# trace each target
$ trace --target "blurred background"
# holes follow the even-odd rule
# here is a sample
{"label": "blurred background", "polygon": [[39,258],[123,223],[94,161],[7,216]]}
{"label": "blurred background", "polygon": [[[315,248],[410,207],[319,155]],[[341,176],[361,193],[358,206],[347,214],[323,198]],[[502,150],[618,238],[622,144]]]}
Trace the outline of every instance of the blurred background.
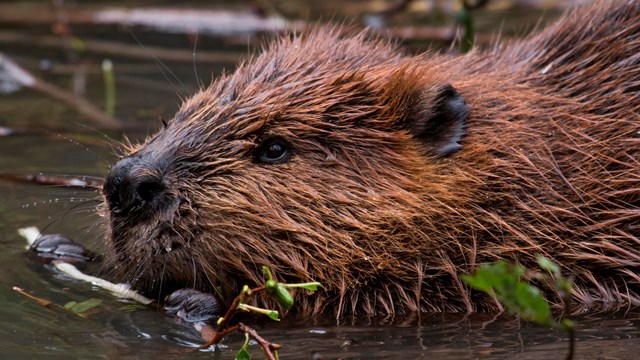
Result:
{"label": "blurred background", "polygon": [[[578,2],[574,0],[335,0],[312,1],[278,0],[230,1],[76,1],[53,0],[49,1],[4,1],[0,3],[0,54],[56,89],[25,85],[8,80],[14,75],[5,67],[0,74],[0,124],[4,129],[1,133],[33,130],[33,126],[65,132],[85,131],[74,122],[102,129],[126,129],[130,136],[158,127],[158,117],[170,118],[179,103],[178,95],[185,97],[197,90],[199,81],[206,84],[224,69],[231,71],[240,59],[259,50],[260,46],[270,38],[286,31],[302,31],[318,23],[340,23],[356,27],[372,27],[382,36],[400,42],[410,53],[432,49],[439,51],[464,51],[471,41],[485,48],[498,38],[505,40],[519,37],[555,18],[563,9]],[[110,63],[113,71],[105,72],[102,67]],[[94,112],[101,110],[106,116]]]}

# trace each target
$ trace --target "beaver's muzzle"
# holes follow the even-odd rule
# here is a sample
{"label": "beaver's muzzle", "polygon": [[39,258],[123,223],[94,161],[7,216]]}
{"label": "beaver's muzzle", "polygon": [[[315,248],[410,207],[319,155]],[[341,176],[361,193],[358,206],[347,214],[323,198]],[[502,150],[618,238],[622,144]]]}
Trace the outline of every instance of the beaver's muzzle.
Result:
{"label": "beaver's muzzle", "polygon": [[103,191],[107,203],[112,216],[144,218],[171,207],[175,200],[170,184],[166,177],[166,171],[149,158],[139,155],[134,155],[122,159],[114,165],[105,180]]}

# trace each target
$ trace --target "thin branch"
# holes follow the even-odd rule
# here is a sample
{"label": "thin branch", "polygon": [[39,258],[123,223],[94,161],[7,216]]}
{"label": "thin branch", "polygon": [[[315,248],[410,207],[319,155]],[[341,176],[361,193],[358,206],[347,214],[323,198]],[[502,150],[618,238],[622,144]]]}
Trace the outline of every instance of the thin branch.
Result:
{"label": "thin branch", "polygon": [[[229,326],[231,320],[233,316],[237,311],[238,305],[242,302],[249,296],[246,292],[242,291],[234,300],[223,318],[218,327],[218,330],[212,339],[208,342],[199,348],[206,348],[212,345],[216,345],[221,341],[223,337],[229,333],[226,331]],[[250,290],[250,294],[260,293],[264,291],[266,287],[263,286]]]}
{"label": "thin branch", "polygon": [[267,359],[272,360],[278,360],[274,352],[280,349],[281,345],[274,343],[268,341],[258,334],[256,330],[240,322],[237,326],[239,331],[242,333],[248,334],[251,338],[257,342],[263,350],[265,355]]}

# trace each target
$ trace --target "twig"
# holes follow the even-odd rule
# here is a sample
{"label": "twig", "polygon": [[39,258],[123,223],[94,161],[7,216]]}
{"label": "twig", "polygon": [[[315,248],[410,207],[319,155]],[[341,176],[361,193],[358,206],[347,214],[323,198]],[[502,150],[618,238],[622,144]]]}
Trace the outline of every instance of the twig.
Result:
{"label": "twig", "polygon": [[240,322],[237,326],[239,331],[242,333],[248,334],[251,338],[257,342],[263,350],[267,359],[272,360],[278,360],[274,353],[274,351],[280,350],[281,345],[274,343],[269,342],[258,334],[256,330]]}
{"label": "twig", "polygon": [[62,186],[71,188],[88,189],[94,190],[101,189],[103,183],[103,179],[98,177],[77,175],[79,176],[69,175],[43,174],[26,174],[4,173],[0,173],[0,180],[9,181],[16,183],[30,183],[42,185],[47,185]]}
{"label": "twig", "polygon": [[411,2],[413,1],[411,0],[395,0],[386,8],[376,13],[376,15],[387,17],[387,18],[393,16],[406,10]]}
{"label": "twig", "polygon": [[53,262],[54,266],[59,270],[72,278],[87,282],[111,292],[120,298],[126,298],[134,300],[142,304],[147,305],[154,303],[154,301],[143,296],[132,290],[125,284],[115,284],[100,278],[84,274],[77,269],[74,265],[63,262]]}
{"label": "twig", "polygon": [[[248,295],[244,290],[235,298],[222,320],[219,324],[218,331],[212,339],[207,343],[201,346],[201,348],[206,348],[212,345],[218,344],[227,333],[225,331],[229,326],[230,321],[233,316],[237,311],[238,306],[241,302],[245,300]],[[262,286],[257,288],[249,290],[249,294],[259,293],[265,290],[265,286]]]}
{"label": "twig", "polygon": [[217,344],[226,336],[234,332],[238,332],[246,334],[258,343],[262,349],[267,359],[272,360],[278,360],[275,352],[281,348],[281,345],[270,342],[258,334],[256,330],[239,321],[238,325],[229,326],[230,321],[238,309],[239,305],[249,297],[255,294],[260,293],[266,290],[266,286],[262,286],[247,291],[244,290],[236,297],[224,316],[220,321],[218,329],[212,339],[208,342],[199,348],[206,348]]}
{"label": "twig", "polygon": [[[164,61],[187,62],[193,61],[193,50],[177,49],[147,45],[143,49],[138,45],[134,45],[123,42],[101,40],[90,38],[83,39],[84,51],[88,53],[126,57],[148,60],[151,53],[155,56]],[[0,43],[16,45],[25,44],[36,44],[41,47],[58,48],[62,46],[60,42],[56,37],[48,35],[41,35],[27,34],[9,31],[0,31]],[[203,49],[199,49],[197,54],[198,58],[198,62],[213,63],[223,62],[224,63],[235,63],[245,55],[243,52],[217,51],[208,51]]]}
{"label": "twig", "polygon": [[[218,336],[221,339],[230,334],[234,332],[237,332],[249,335],[249,337],[256,341],[262,349],[267,359],[272,360],[278,360],[274,352],[280,349],[282,345],[276,343],[272,343],[267,340],[258,334],[256,330],[249,326],[241,322],[237,324],[229,327],[223,330],[218,331],[214,337]],[[210,344],[204,345],[200,348],[205,348],[215,344]]]}
{"label": "twig", "polygon": [[107,115],[96,107],[83,98],[80,98],[69,92],[34,76],[11,60],[8,56],[0,53],[0,69],[6,78],[10,78],[3,81],[13,81],[21,86],[30,88],[56,100],[60,101],[73,108],[86,117],[100,124],[102,127],[114,129],[123,127],[116,119]]}
{"label": "twig", "polygon": [[40,305],[45,307],[49,307],[56,304],[49,300],[37,297],[28,293],[23,289],[17,286],[13,286],[13,290],[30,299],[34,301]]}
{"label": "twig", "polygon": [[31,88],[47,96],[64,103],[73,108],[81,114],[99,124],[105,128],[114,129],[118,129],[122,127],[122,124],[114,118],[107,115],[98,108],[84,99],[80,98],[69,92],[61,88],[34,77],[35,82]]}

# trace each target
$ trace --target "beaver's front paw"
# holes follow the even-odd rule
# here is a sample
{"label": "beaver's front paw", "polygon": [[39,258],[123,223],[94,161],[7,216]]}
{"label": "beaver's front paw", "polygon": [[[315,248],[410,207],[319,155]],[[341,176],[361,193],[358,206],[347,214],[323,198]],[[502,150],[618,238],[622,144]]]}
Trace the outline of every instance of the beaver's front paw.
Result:
{"label": "beaver's front paw", "polygon": [[31,245],[28,250],[27,255],[30,259],[45,263],[49,263],[55,260],[70,263],[81,263],[93,261],[96,257],[87,250],[86,248],[72,240],[60,234],[47,234],[45,235],[40,235]]}
{"label": "beaver's front paw", "polygon": [[220,300],[212,294],[202,292],[192,289],[184,289],[176,290],[165,298],[164,309],[169,316],[175,316],[187,322],[202,322],[221,316],[221,311]]}

